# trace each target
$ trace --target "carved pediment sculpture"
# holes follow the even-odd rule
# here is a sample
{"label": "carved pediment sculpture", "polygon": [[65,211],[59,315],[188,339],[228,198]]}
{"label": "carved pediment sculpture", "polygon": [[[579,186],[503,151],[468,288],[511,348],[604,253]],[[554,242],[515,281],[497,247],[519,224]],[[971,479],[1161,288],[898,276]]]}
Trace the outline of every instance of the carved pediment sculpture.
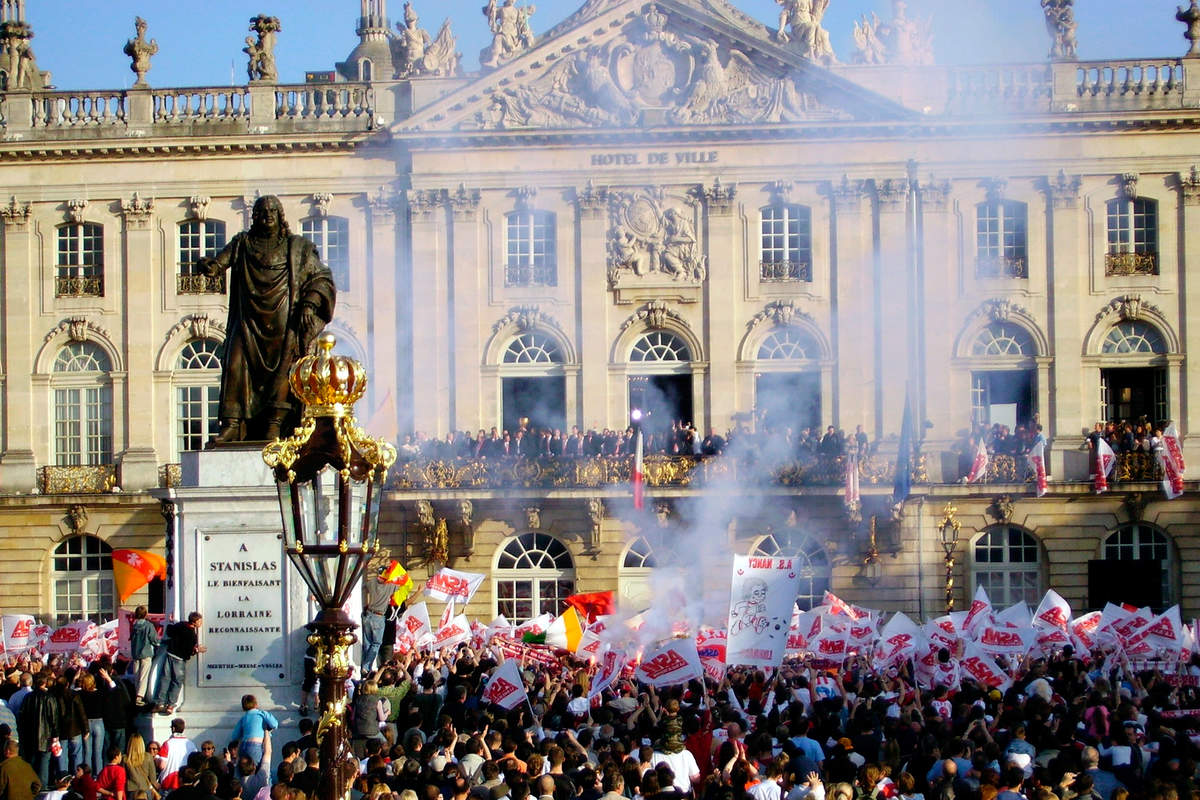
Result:
{"label": "carved pediment sculpture", "polygon": [[741,50],[723,46],[714,39],[675,31],[668,16],[652,4],[630,27],[626,36],[576,52],[532,81],[491,91],[489,109],[479,114],[475,124],[484,129],[610,127],[626,127],[651,114],[654,121],[678,124],[787,122],[840,116],[804,91],[782,65],[773,70],[756,64]]}
{"label": "carved pediment sculpture", "polygon": [[425,76],[453,76],[459,74],[461,55],[456,49],[457,44],[449,18],[444,20],[436,38],[431,38],[428,32],[418,25],[419,18],[411,3],[405,2],[404,7],[404,22],[397,24],[398,34],[392,39],[391,47],[396,68],[396,77]]}
{"label": "carved pediment sculpture", "polygon": [[855,62],[867,64],[929,65],[934,63],[932,40],[932,19],[915,20],[906,16],[907,3],[902,0],[893,0],[893,19],[884,22],[873,11],[869,19],[864,13],[860,21],[854,21],[854,37],[856,45]]}
{"label": "carved pediment sculpture", "polygon": [[681,203],[675,205],[667,197],[644,191],[610,193],[610,226],[608,234],[609,276],[611,288],[637,281],[665,281],[697,284],[704,281],[707,275],[707,256],[701,253],[696,233],[694,208]]}
{"label": "carved pediment sculpture", "polygon": [[520,53],[534,46],[535,38],[530,27],[529,18],[536,12],[536,7],[532,5],[517,6],[515,0],[489,0],[483,11],[493,36],[492,44],[480,53],[480,65],[487,67],[495,67],[511,59]]}

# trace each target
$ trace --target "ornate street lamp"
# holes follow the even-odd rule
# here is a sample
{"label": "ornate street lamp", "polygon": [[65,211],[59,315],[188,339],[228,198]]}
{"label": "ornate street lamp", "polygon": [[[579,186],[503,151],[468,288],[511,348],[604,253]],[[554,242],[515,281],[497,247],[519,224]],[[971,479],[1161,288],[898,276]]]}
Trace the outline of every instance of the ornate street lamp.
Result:
{"label": "ornate street lamp", "polygon": [[881,579],[883,574],[883,565],[880,559],[880,554],[877,546],[876,529],[877,520],[876,516],[872,514],[869,524],[869,544],[862,563],[862,576],[870,586],[876,586]]}
{"label": "ornate street lamp", "polygon": [[381,494],[387,471],[397,458],[396,448],[388,442],[370,438],[356,425],[352,405],[366,393],[367,377],[364,367],[353,359],[332,354],[335,338],[327,333],[319,336],[317,353],[300,358],[288,374],[291,390],[305,405],[300,424],[290,437],[269,443],[263,448],[263,460],[275,473],[282,516],[285,550],[321,608],[309,626],[308,643],[315,648],[321,713],[316,733],[321,751],[322,773],[317,793],[321,800],[345,800],[360,766],[351,754],[347,727],[345,682],[349,676],[349,649],[357,640],[352,622],[343,607],[373,554],[378,552],[378,519]]}
{"label": "ornate street lamp", "polygon": [[954,583],[953,572],[955,551],[958,543],[961,524],[955,517],[957,510],[953,504],[947,503],[943,511],[943,515],[938,527],[940,542],[944,552],[946,613],[951,613],[954,609]]}

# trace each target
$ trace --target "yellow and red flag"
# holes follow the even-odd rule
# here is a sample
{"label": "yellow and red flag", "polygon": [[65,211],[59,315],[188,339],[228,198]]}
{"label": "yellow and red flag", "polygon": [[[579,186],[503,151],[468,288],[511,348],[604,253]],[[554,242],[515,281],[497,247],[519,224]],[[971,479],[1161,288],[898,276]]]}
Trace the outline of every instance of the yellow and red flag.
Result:
{"label": "yellow and red flag", "polygon": [[112,558],[114,581],[120,602],[124,603],[134,593],[146,585],[155,577],[166,580],[166,561],[164,557],[148,551],[123,549],[112,551]]}
{"label": "yellow and red flag", "polygon": [[391,603],[396,606],[400,606],[407,598],[414,588],[414,582],[404,568],[398,561],[392,560],[380,575],[384,582],[391,583],[397,586],[393,593]]}

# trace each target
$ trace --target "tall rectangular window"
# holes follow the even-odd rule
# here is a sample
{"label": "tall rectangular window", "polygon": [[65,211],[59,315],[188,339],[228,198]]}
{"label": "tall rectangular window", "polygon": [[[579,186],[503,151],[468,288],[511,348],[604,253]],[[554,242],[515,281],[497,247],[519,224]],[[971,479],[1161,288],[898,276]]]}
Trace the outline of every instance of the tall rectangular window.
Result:
{"label": "tall rectangular window", "polygon": [[190,220],[180,223],[178,241],[178,294],[193,294],[224,293],[225,287],[224,275],[212,279],[196,269],[196,262],[203,258],[213,257],[226,246],[226,224],[219,220]]}
{"label": "tall rectangular window", "polygon": [[73,223],[59,227],[57,233],[55,294],[59,297],[104,296],[103,273],[104,269],[103,246],[103,226],[95,223]]}
{"label": "tall rectangular window", "polygon": [[112,402],[111,387],[107,386],[87,387],[55,388],[54,392],[55,404],[55,437],[56,465],[64,466],[112,464]]}
{"label": "tall rectangular window", "polygon": [[1157,245],[1157,202],[1151,199],[1138,197],[1109,200],[1107,204],[1107,251],[1105,261],[1107,275],[1158,274]]}
{"label": "tall rectangular window", "polygon": [[760,269],[762,281],[812,281],[812,234],[811,211],[808,207],[788,204],[767,206],[761,209]]}
{"label": "tall rectangular window", "polygon": [[506,217],[506,241],[505,284],[510,287],[557,286],[555,214],[542,211],[519,211],[510,213]]}
{"label": "tall rectangular window", "polygon": [[977,205],[977,276],[982,277],[1027,277],[1027,206],[1022,202],[995,199]]}
{"label": "tall rectangular window", "polygon": [[208,440],[219,432],[218,412],[220,388],[218,385],[177,387],[177,453],[202,450]]}
{"label": "tall rectangular window", "polygon": [[349,291],[351,287],[350,278],[348,219],[340,217],[322,216],[303,219],[301,234],[317,248],[322,261],[332,272],[336,287],[340,291]]}

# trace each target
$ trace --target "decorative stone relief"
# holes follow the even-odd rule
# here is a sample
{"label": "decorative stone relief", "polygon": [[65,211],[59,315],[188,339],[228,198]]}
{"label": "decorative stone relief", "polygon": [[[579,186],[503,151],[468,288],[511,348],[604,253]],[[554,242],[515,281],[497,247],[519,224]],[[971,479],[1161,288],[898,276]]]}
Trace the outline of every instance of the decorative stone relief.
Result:
{"label": "decorative stone relief", "polygon": [[158,53],[158,46],[154,38],[147,42],[145,38],[145,33],[147,29],[147,22],[139,16],[135,18],[135,26],[136,38],[128,40],[123,51],[132,61],[130,68],[138,77],[132,88],[147,88],[149,85],[145,79],[145,75],[151,69],[151,57]]}
{"label": "decorative stone relief", "polygon": [[1187,175],[1179,173],[1179,182],[1183,195],[1184,204],[1188,206],[1195,206],[1200,205],[1200,169],[1194,164]]}
{"label": "decorative stone relief", "polygon": [[575,200],[582,219],[596,219],[601,217],[608,204],[608,187],[595,187],[590,178],[582,190],[576,190]]}
{"label": "decorative stone relief", "polygon": [[81,535],[85,533],[89,516],[86,507],[81,504],[73,504],[68,507],[66,517],[69,528],[73,535]]}
{"label": "decorative stone relief", "polygon": [[1176,20],[1185,24],[1187,28],[1183,35],[1190,43],[1189,49],[1185,56],[1190,57],[1200,56],[1200,3],[1196,0],[1191,0],[1190,5],[1187,9],[1181,7],[1177,8]]}
{"label": "decorative stone relief", "polygon": [[206,220],[209,206],[211,202],[211,197],[199,195],[194,195],[188,198],[188,210],[191,217],[197,220],[202,221]]}
{"label": "decorative stone relief", "polygon": [[529,23],[529,18],[537,11],[534,5],[517,6],[515,0],[489,0],[482,13],[487,17],[489,28],[493,35],[492,44],[480,53],[480,64],[485,67],[496,67],[534,46],[535,38]]}
{"label": "decorative stone relief", "polygon": [[855,21],[853,34],[856,46],[854,62],[864,64],[934,65],[934,54],[932,40],[932,17],[920,21],[911,19],[906,16],[907,3],[902,0],[893,0],[893,19],[883,22],[873,11],[869,19],[864,13],[860,21]]}
{"label": "decorative stone relief", "polygon": [[692,284],[703,283],[707,274],[707,256],[700,253],[694,220],[694,211],[669,202],[660,191],[636,191],[610,194],[610,227],[608,238],[609,283],[613,289],[633,281],[663,280]]}
{"label": "decorative stone relief", "polygon": [[15,195],[10,197],[9,204],[0,207],[0,214],[3,218],[4,223],[6,227],[21,228],[27,227],[31,216],[31,203],[19,203]]}
{"label": "decorative stone relief", "polygon": [[830,182],[829,192],[835,211],[845,213],[859,213],[862,209],[862,202],[866,195],[866,181],[857,179],[852,180],[844,174],[840,182]]}
{"label": "decorative stone relief", "polygon": [[671,501],[666,499],[656,502],[654,512],[659,528],[666,528],[669,524],[674,510]]}
{"label": "decorative stone relief", "polygon": [[985,190],[985,194],[988,201],[997,202],[1003,200],[1005,197],[1007,186],[1007,179],[1001,178],[989,178],[983,180],[980,184]]}
{"label": "decorative stone relief", "polygon": [[67,322],[67,330],[68,338],[73,342],[84,342],[88,338],[87,334],[88,326],[86,318],[80,317],[72,317]]}
{"label": "decorative stone relief", "polygon": [[1122,173],[1118,178],[1121,196],[1126,199],[1131,200],[1136,200],[1138,195],[1138,181],[1139,175],[1136,173]]}
{"label": "decorative stone relief", "polygon": [[906,202],[911,190],[911,183],[907,178],[891,179],[875,180],[875,186],[881,212],[896,212],[904,210]]}
{"label": "decorative stone relief", "polygon": [[381,185],[375,193],[369,194],[367,199],[370,212],[374,221],[381,222],[394,218],[396,212],[397,196],[395,190],[390,187]]}
{"label": "decorative stone relief", "polygon": [[557,319],[546,313],[542,312],[539,305],[533,304],[512,307],[506,315],[498,320],[493,326],[493,333],[497,333],[511,325],[519,332],[526,332],[537,327],[547,327],[562,332],[562,328]]}
{"label": "decorative stone relief", "polygon": [[211,317],[207,314],[194,314],[184,317],[176,323],[166,334],[165,341],[169,341],[175,336],[185,330],[190,338],[214,338],[223,339],[225,335],[225,328],[222,322]]}
{"label": "decorative stone relief", "polygon": [[9,19],[0,24],[0,55],[2,59],[7,80],[3,89],[27,91],[44,89],[46,77],[38,68],[30,42],[34,35],[31,26],[22,19]]}
{"label": "decorative stone relief", "polygon": [[1015,510],[1013,498],[1007,494],[1003,494],[995,497],[987,509],[988,514],[999,524],[1008,524],[1012,519]]}
{"label": "decorative stone relief", "polygon": [[417,524],[423,529],[427,531],[432,531],[436,523],[434,509],[430,501],[421,499],[423,500],[417,500],[415,508],[417,516]]}
{"label": "decorative stone relief", "polygon": [[85,214],[88,205],[88,201],[84,199],[73,199],[66,202],[66,217],[69,222],[78,224],[84,222]]}
{"label": "decorative stone relief", "polygon": [[587,501],[587,512],[590,525],[589,534],[585,549],[585,554],[594,555],[600,551],[601,531],[602,522],[605,516],[605,508],[603,500],[594,496]]}
{"label": "decorative stone relief", "polygon": [[765,187],[775,201],[780,202],[789,202],[795,185],[794,181],[788,180],[777,180],[769,183]]}
{"label": "decorative stone relief", "polygon": [[242,49],[248,56],[247,71],[251,82],[276,82],[278,77],[274,53],[276,36],[282,29],[280,20],[276,17],[260,14],[251,18],[249,30],[257,35],[257,41],[252,37],[245,37],[246,46]]}
{"label": "decorative stone relief", "polygon": [[333,200],[333,194],[326,192],[321,193],[315,193],[311,196],[312,210],[314,216],[319,217],[324,217],[328,216],[330,206]]}
{"label": "decorative stone relief", "polygon": [[984,314],[993,321],[1000,322],[1008,320],[1014,311],[1023,313],[1024,309],[1013,303],[1008,298],[996,298],[987,300],[982,304],[981,308]]}
{"label": "decorative stone relief", "polygon": [[432,190],[407,190],[406,194],[410,212],[413,218],[430,218],[439,209],[445,206],[447,199],[447,193],[443,190],[430,189]]}
{"label": "decorative stone relief", "polygon": [[541,529],[541,509],[537,506],[529,506],[524,509],[528,528],[532,530],[537,530]]}
{"label": "decorative stone relief", "polygon": [[948,207],[951,185],[948,180],[938,181],[931,180],[927,183],[921,184],[919,189],[922,207],[927,211],[936,212],[945,212]]}
{"label": "decorative stone relief", "polygon": [[1133,492],[1126,495],[1123,500],[1122,504],[1131,522],[1139,522],[1143,520],[1146,508],[1149,502],[1146,496],[1141,492]]}
{"label": "decorative stone relief", "polygon": [[481,200],[481,192],[477,189],[468,190],[462,182],[454,192],[448,194],[447,198],[455,218],[470,218],[476,214]]}
{"label": "decorative stone relief", "polygon": [[459,74],[461,55],[456,49],[456,39],[452,32],[449,18],[444,20],[436,38],[432,39],[427,31],[417,25],[419,18],[409,1],[404,6],[404,23],[397,23],[398,35],[392,39],[393,60],[396,65],[396,79],[417,76],[453,76]]}
{"label": "decorative stone relief", "polygon": [[255,190],[254,195],[243,195],[241,198],[244,221],[244,226],[248,228],[252,225],[252,215],[253,207],[256,202],[261,196],[261,190]]}
{"label": "decorative stone relief", "polygon": [[1142,318],[1144,314],[1149,313],[1157,315],[1161,313],[1156,306],[1142,300],[1140,294],[1129,294],[1115,298],[1102,308],[1096,315],[1096,320],[1100,321],[1111,315],[1116,314],[1118,319],[1126,321],[1136,321]]}
{"label": "decorative stone relief", "polygon": [[464,547],[464,554],[469,557],[475,550],[475,531],[473,523],[473,502],[468,499],[458,500],[456,505],[457,519],[458,524],[463,533]]}
{"label": "decorative stone relief", "polygon": [[763,309],[755,314],[748,323],[748,328],[753,329],[764,324],[771,324],[786,327],[801,319],[813,322],[813,318],[808,314],[797,309],[793,300],[777,300],[766,304]]}
{"label": "decorative stone relief", "polygon": [[[801,77],[780,66],[773,71],[753,63],[743,51],[719,45],[713,38],[674,32],[680,20],[672,20],[652,3],[624,38],[592,46],[564,57],[529,82],[517,82],[491,91],[489,108],[476,116],[475,125],[484,128],[559,128],[626,127],[636,123],[648,113],[656,124],[744,124],[842,118],[849,115],[826,108],[800,87]],[[702,159],[703,152],[691,156]]]}
{"label": "decorative stone relief", "polygon": [[1080,190],[1082,182],[1081,177],[1077,175],[1068,177],[1064,170],[1060,170],[1055,177],[1047,179],[1045,187],[1053,209],[1073,209],[1078,207],[1080,196]]}
{"label": "decorative stone relief", "polygon": [[668,321],[674,321],[682,325],[687,325],[678,313],[671,309],[667,303],[661,300],[651,300],[644,305],[622,323],[620,330],[624,331],[635,325],[639,327],[661,328],[665,326]]}
{"label": "decorative stone relief", "polygon": [[736,184],[723,185],[718,176],[711,187],[700,187],[698,191],[700,196],[704,201],[710,213],[716,215],[726,215],[730,213],[736,193]]}
{"label": "decorative stone relief", "polygon": [[538,190],[536,186],[527,185],[518,187],[512,190],[511,195],[515,198],[517,208],[526,209],[531,207],[537,195]]}
{"label": "decorative stone relief", "polygon": [[94,338],[109,340],[110,336],[108,331],[94,322],[83,317],[66,318],[44,336],[43,343],[48,343],[60,335],[65,335],[72,341],[82,342]]}
{"label": "decorative stone relief", "polygon": [[127,201],[123,199],[120,202],[120,209],[125,218],[127,227],[143,229],[149,227],[150,218],[156,205],[153,198],[145,199],[141,198],[138,192],[134,192],[131,199]]}

